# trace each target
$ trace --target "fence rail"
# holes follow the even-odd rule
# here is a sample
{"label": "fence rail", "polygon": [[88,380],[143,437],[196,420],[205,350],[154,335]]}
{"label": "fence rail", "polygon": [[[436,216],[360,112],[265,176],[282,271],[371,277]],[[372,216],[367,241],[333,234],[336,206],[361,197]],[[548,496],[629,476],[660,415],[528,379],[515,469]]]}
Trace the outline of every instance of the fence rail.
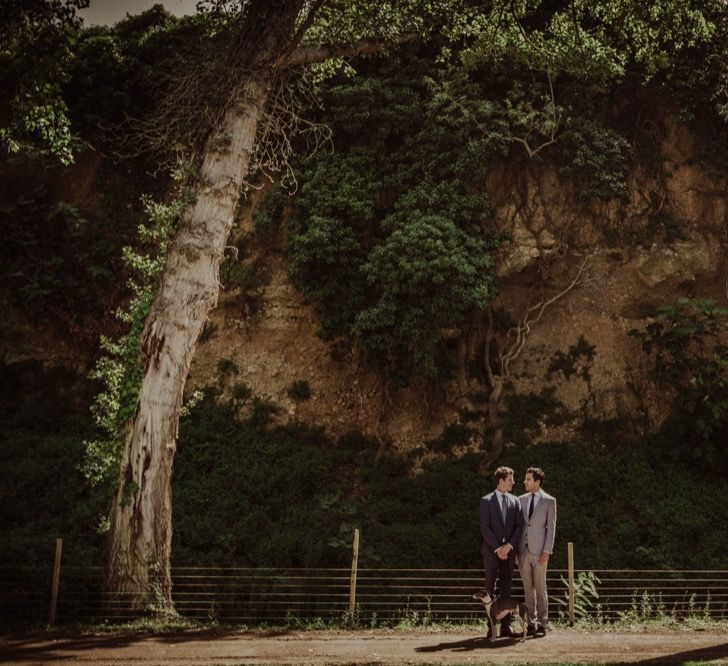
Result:
{"label": "fence rail", "polygon": [[[444,621],[472,623],[483,619],[481,605],[470,597],[483,583],[480,569],[357,569],[355,582],[356,588],[355,604],[351,606],[352,571],[348,568],[305,569],[176,567],[172,569],[174,603],[181,615],[191,619],[237,623],[288,623],[292,621],[354,619],[363,625],[408,620],[413,622]],[[728,570],[680,570],[574,569],[574,597],[575,617],[610,621],[633,617],[640,620],[669,615],[678,618],[693,616],[728,619]],[[64,566],[59,580],[56,615],[59,622],[118,620],[130,619],[123,596],[110,600],[101,598],[102,569]],[[48,619],[54,567],[43,569],[0,569],[0,623],[8,625],[21,622],[42,623]],[[548,580],[552,616],[568,617],[568,570],[550,570]],[[512,588],[515,598],[524,595],[520,579],[517,574]],[[355,608],[353,619],[349,607]]]}

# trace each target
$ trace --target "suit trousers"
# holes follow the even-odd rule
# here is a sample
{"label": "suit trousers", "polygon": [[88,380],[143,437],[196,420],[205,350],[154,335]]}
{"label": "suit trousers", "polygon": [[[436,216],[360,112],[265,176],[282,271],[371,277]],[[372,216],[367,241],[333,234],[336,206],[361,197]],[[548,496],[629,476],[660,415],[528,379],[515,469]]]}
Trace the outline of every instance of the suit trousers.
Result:
{"label": "suit trousers", "polygon": [[[515,566],[515,559],[513,550],[506,560],[502,560],[493,553],[487,553],[483,555],[484,570],[485,578],[485,588],[492,597],[495,597],[495,591],[496,579],[498,582],[498,598],[510,598],[513,574]],[[512,618],[510,614],[504,617],[501,621],[501,627],[509,626]]]}
{"label": "suit trousers", "polygon": [[525,600],[529,615],[529,625],[539,624],[545,627],[548,623],[548,600],[546,580],[547,564],[539,564],[540,555],[534,555],[527,549],[518,556],[518,564],[524,588]]}

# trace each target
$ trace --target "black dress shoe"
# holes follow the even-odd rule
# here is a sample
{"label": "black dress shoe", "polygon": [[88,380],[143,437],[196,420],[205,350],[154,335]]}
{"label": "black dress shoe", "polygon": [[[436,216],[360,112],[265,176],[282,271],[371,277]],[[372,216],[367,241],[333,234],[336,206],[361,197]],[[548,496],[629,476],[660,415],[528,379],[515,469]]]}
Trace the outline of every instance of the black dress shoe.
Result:
{"label": "black dress shoe", "polygon": [[501,627],[500,636],[503,637],[516,638],[520,638],[524,635],[520,632],[516,632],[509,626],[505,627]]}
{"label": "black dress shoe", "polygon": [[546,627],[542,625],[538,625],[536,628],[535,632],[535,636],[540,637],[542,637],[546,635]]}
{"label": "black dress shoe", "polygon": [[527,630],[527,634],[525,634],[529,637],[532,637],[536,635],[536,625],[528,625]]}

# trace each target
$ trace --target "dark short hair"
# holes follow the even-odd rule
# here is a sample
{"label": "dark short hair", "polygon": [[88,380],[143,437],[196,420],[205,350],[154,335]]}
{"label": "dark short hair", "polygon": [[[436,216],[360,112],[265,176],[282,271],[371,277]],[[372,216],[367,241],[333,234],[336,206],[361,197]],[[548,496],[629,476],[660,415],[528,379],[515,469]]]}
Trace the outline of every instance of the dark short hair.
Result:
{"label": "dark short hair", "polygon": [[501,479],[506,479],[509,474],[513,474],[514,470],[511,468],[506,466],[500,466],[495,470],[494,477],[497,484]]}
{"label": "dark short hair", "polygon": [[538,481],[542,484],[546,476],[544,472],[541,468],[535,467],[529,467],[526,471],[527,474],[530,473],[532,474],[534,480]]}

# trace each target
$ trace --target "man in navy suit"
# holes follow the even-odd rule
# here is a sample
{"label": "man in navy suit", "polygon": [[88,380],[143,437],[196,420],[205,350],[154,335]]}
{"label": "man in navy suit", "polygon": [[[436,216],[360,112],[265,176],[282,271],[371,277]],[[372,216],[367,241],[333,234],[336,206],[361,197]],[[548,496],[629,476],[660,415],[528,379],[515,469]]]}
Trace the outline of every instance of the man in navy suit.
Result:
{"label": "man in navy suit", "polygon": [[[523,516],[520,500],[509,493],[514,484],[514,472],[512,468],[501,466],[495,472],[496,489],[480,499],[480,529],[483,540],[482,547],[486,591],[494,597],[496,581],[498,581],[498,598],[509,598],[511,594],[511,586],[514,569],[516,551],[523,528]],[[511,614],[501,620],[501,636],[519,637],[510,628]]]}

